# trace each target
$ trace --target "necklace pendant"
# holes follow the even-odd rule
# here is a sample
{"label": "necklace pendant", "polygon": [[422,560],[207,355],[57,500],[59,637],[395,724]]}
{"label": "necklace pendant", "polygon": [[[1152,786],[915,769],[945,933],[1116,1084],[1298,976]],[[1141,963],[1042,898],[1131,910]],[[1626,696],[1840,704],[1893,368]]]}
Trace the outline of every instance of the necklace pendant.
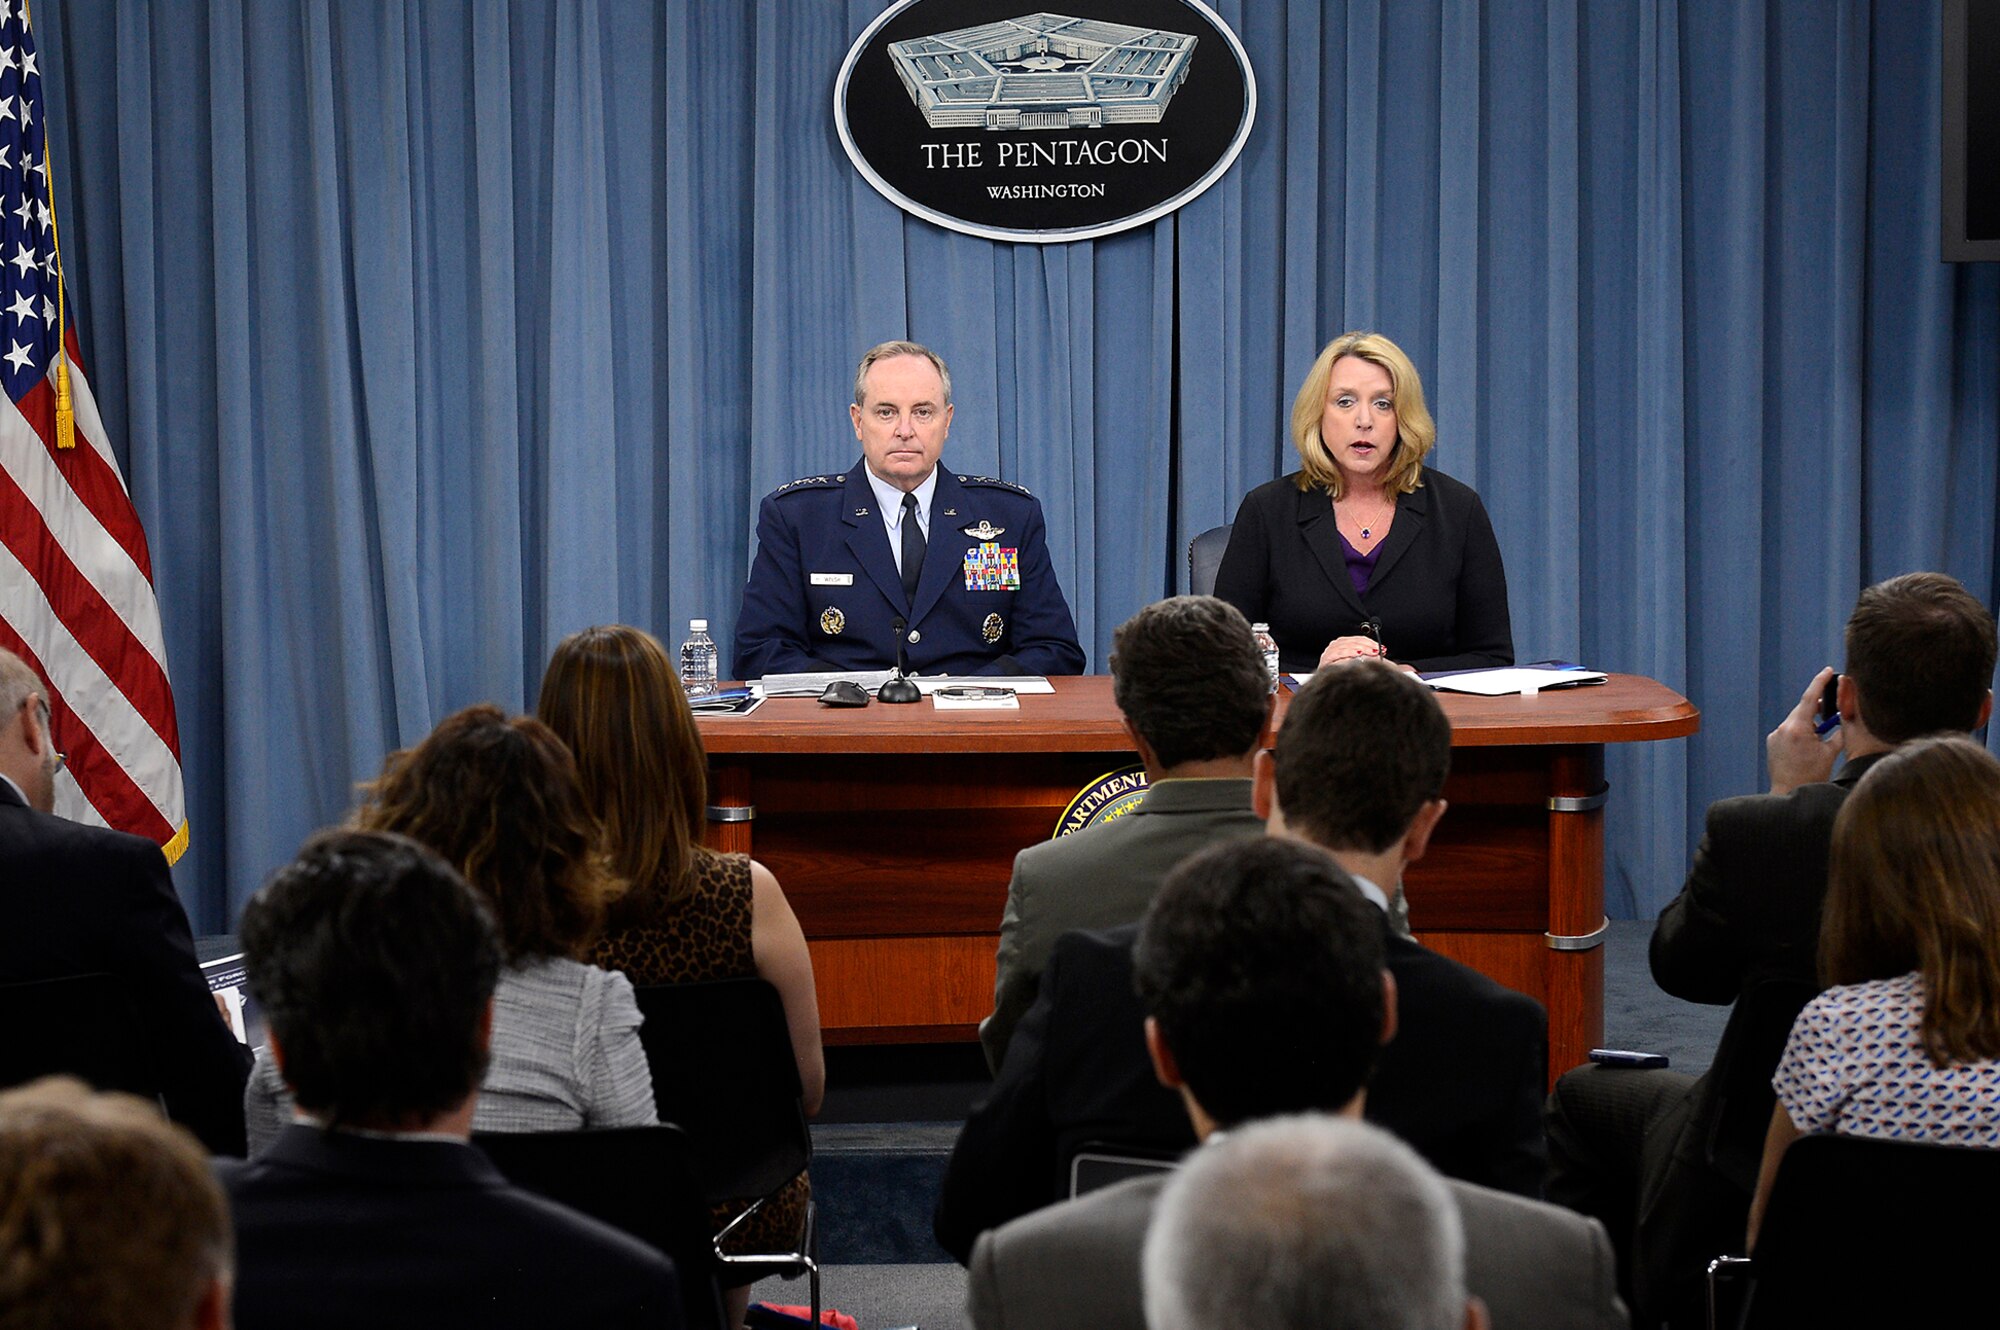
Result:
{"label": "necklace pendant", "polygon": [[1372,538],[1372,528],[1368,527],[1363,527],[1360,533],[1361,537],[1364,541]]}

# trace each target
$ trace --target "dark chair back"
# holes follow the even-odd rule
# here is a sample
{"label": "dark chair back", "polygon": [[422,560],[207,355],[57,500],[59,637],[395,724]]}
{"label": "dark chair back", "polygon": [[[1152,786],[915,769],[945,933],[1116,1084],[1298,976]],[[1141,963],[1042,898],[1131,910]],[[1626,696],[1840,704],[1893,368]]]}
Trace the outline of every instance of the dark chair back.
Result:
{"label": "dark chair back", "polygon": [[639,987],[636,996],[645,1019],[640,1032],[651,1071],[659,1117],[682,1127],[695,1145],[694,1170],[711,1202],[767,1196],[806,1168],[811,1158],[811,1138],[802,1103],[802,1091],[782,1002],[775,988],[762,979],[744,978],[693,984]]}
{"label": "dark chair back", "polygon": [[689,1139],[677,1126],[659,1126],[523,1133],[476,1133],[473,1140],[512,1183],[619,1229],[669,1256],[676,1266],[688,1330],[724,1330],[725,1320],[710,1250],[711,1219],[691,1168]]}
{"label": "dark chair back", "polygon": [[1189,588],[1191,594],[1212,596],[1220,563],[1227,546],[1233,524],[1225,524],[1200,532],[1188,546]]}
{"label": "dark chair back", "polygon": [[51,1074],[74,1075],[98,1089],[127,1091],[158,1102],[162,1086],[152,1055],[141,1043],[123,983],[108,973],[87,973],[68,977],[0,984],[0,1088],[23,1084]]}
{"label": "dark chair back", "polygon": [[1816,1134],[1794,1141],[1782,1159],[1750,1266],[1753,1281],[1743,1325],[1751,1327],[1822,1325],[1939,1325],[1967,1323],[1985,1267],[2000,1244],[2000,1209],[1990,1199],[2000,1192],[2000,1149],[1967,1148]]}
{"label": "dark chair back", "polygon": [[1754,1189],[1774,1102],[1771,1079],[1798,1014],[1819,991],[1816,985],[1795,979],[1771,978],[1754,983],[1743,992],[1731,1013],[1718,1047],[1712,1072],[1702,1086],[1703,1099],[1694,1106],[1694,1120],[1704,1135],[1702,1151],[1709,1164],[1748,1196]]}

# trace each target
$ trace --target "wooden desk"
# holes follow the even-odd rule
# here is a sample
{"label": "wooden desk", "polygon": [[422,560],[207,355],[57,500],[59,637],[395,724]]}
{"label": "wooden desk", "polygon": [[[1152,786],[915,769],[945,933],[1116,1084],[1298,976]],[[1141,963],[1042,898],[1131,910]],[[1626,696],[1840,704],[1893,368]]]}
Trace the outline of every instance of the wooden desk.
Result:
{"label": "wooden desk", "polygon": [[[1050,835],[1062,811],[1081,789],[1109,771],[1135,763],[1105,677],[1056,678],[1054,696],[1024,696],[1019,712],[935,711],[929,703],[832,710],[805,699],[772,699],[749,717],[700,720],[710,759],[711,845],[755,854],[781,881],[810,941],[826,1041],[846,1043],[972,1039],[992,1003],[997,932],[1015,852]],[[1574,1066],[1602,1037],[1603,744],[1684,737],[1698,728],[1697,709],[1661,684],[1637,676],[1614,676],[1602,687],[1493,699],[1439,694],[1455,730],[1449,814],[1406,883],[1413,926],[1427,944],[1543,1001],[1551,1012],[1551,1069]]]}

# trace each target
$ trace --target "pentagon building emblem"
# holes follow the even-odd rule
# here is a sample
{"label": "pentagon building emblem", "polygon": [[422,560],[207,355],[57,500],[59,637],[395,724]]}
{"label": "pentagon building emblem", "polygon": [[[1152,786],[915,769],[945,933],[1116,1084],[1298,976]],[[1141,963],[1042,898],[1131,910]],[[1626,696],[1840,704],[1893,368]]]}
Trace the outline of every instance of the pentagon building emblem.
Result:
{"label": "pentagon building emblem", "polygon": [[1086,128],[1159,122],[1187,75],[1199,39],[1195,35],[1048,13],[1037,13],[889,44],[888,54],[896,73],[928,125],[934,128],[961,126],[997,130]]}
{"label": "pentagon building emblem", "polygon": [[915,217],[959,232],[1001,241],[1059,243],[1094,239],[1143,225],[1184,207],[1228,172],[1244,148],[1256,116],[1256,80],[1242,42],[1206,0],[1040,0],[1062,9],[1032,10],[1033,0],[892,0],[853,40],[834,83],[835,130],[855,170],[890,202]]}

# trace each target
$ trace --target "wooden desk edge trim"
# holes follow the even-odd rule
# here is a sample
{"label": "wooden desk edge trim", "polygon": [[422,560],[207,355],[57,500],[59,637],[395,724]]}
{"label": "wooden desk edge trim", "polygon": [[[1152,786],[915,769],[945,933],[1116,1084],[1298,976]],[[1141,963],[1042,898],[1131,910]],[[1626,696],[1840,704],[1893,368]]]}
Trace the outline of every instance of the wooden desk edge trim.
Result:
{"label": "wooden desk edge trim", "polygon": [[[1009,751],[1004,736],[1018,735],[1024,748],[1047,753],[1096,753],[1117,756],[1132,752],[1122,726],[1107,722],[1100,715],[1067,718],[1066,728],[1050,731],[1047,719],[993,715],[983,721],[930,722],[919,728],[872,729],[841,733],[814,733],[811,723],[772,728],[754,719],[697,721],[707,751],[713,755],[794,754],[978,754]],[[1673,701],[1534,725],[1518,714],[1505,718],[1478,715],[1480,703],[1512,701],[1453,695],[1440,698],[1447,710],[1464,712],[1452,719],[1454,748],[1651,742],[1686,737],[1700,729],[1700,710],[1676,692],[1642,676],[1612,675],[1617,684],[1637,679],[1664,693]],[[1585,689],[1546,694],[1552,711],[1564,712],[1596,690]],[[1108,676],[1077,676],[1102,692],[1110,714],[1115,716]],[[1265,736],[1264,747],[1275,741],[1275,730]]]}
{"label": "wooden desk edge trim", "polygon": [[[704,747],[711,755],[791,754],[819,751],[835,754],[981,754],[1005,750],[992,741],[996,730],[973,733],[900,732],[802,737],[798,732],[703,730]],[[1690,703],[1630,717],[1549,725],[1525,734],[1521,726],[1454,725],[1453,747],[1539,746],[1584,743],[1629,743],[1657,741],[1690,736],[1700,729],[1700,713]],[[1121,731],[1115,735],[1076,733],[1026,736],[1024,747],[1041,752],[1131,754],[1130,739]],[[1268,748],[1276,737],[1270,734],[1263,743]]]}
{"label": "wooden desk edge trim", "polygon": [[1531,738],[1523,738],[1520,728],[1453,726],[1453,747],[1518,746],[1538,746],[1581,743],[1629,743],[1658,741],[1690,736],[1700,729],[1700,712],[1688,702],[1680,706],[1644,713],[1638,717],[1551,725],[1535,730]]}

